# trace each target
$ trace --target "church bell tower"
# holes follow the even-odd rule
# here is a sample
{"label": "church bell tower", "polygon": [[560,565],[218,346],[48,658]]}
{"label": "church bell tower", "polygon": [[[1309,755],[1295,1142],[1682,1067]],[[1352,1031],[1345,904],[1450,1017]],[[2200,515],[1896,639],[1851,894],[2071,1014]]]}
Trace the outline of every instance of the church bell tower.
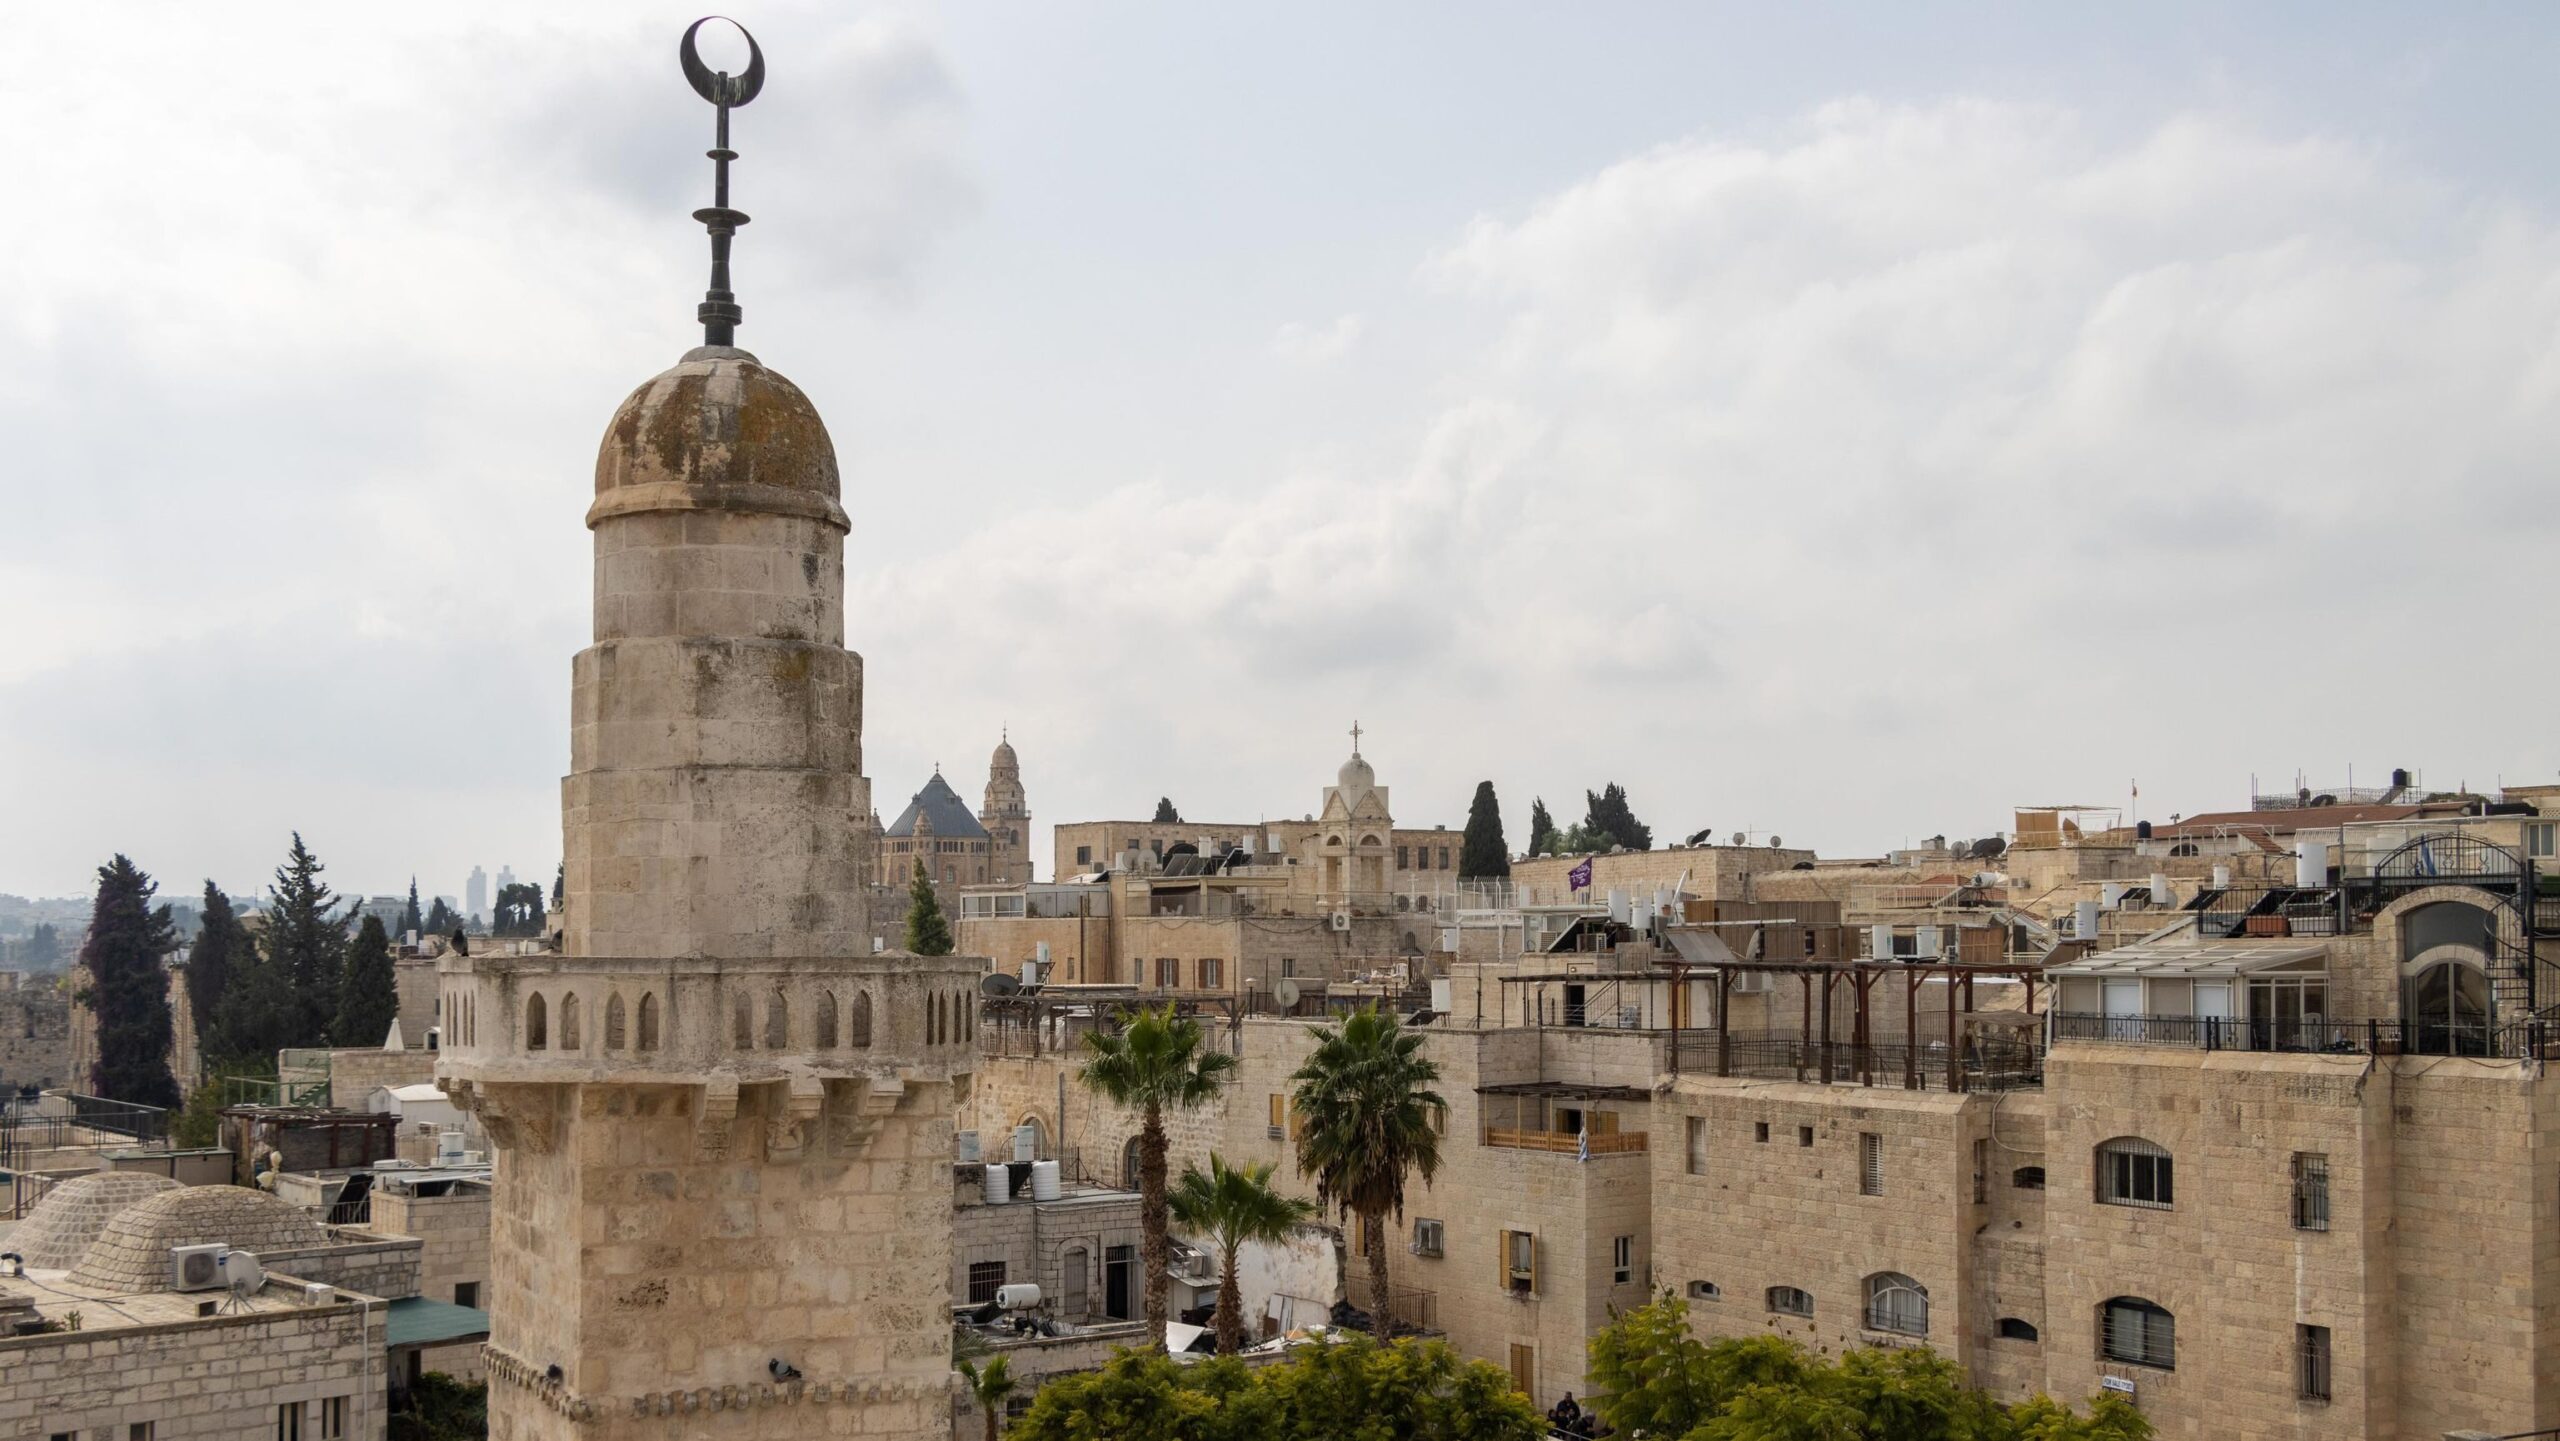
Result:
{"label": "church bell tower", "polygon": [[831,438],[806,394],[733,341],[743,315],[729,281],[729,243],[748,218],[727,204],[728,111],[755,98],[765,70],[751,37],[744,75],[708,71],[695,50],[696,23],[681,47],[686,75],[718,111],[716,204],[697,213],[713,241],[712,284],[698,312],[706,341],[628,396],[605,429],[586,521],[594,536],[594,633],[572,665],[572,770],[562,785],[567,923],[558,952],[450,955],[441,962],[441,1085],[481,1120],[496,1150],[490,1280],[489,1422],[494,1441],[948,1436],[953,1111],[972,1068],[978,959],[872,953],[864,887],[861,658],[844,648],[843,538],[848,527]]}

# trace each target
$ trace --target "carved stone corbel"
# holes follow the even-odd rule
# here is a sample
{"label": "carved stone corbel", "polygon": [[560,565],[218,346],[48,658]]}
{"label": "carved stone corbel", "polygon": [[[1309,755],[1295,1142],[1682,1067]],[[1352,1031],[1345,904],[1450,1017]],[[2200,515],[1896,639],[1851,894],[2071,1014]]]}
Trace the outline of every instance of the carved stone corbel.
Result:
{"label": "carved stone corbel", "polygon": [[767,1105],[765,1114],[766,1146],[769,1155],[796,1154],[802,1150],[814,1134],[824,1108],[825,1086],[815,1077],[793,1077]]}
{"label": "carved stone corbel", "polygon": [[894,1077],[829,1082],[834,1104],[830,1105],[829,1146],[837,1156],[857,1156],[867,1149],[887,1119],[893,1115],[906,1096],[905,1081]]}
{"label": "carved stone corbel", "polygon": [[493,1143],[498,1147],[538,1155],[549,1155],[557,1141],[557,1107],[553,1086],[512,1084],[472,1088],[476,1114]]}
{"label": "carved stone corbel", "polygon": [[732,1127],[739,1111],[739,1089],[735,1076],[719,1075],[706,1079],[703,1085],[696,1127],[697,1148],[705,1158],[717,1159],[727,1154]]}

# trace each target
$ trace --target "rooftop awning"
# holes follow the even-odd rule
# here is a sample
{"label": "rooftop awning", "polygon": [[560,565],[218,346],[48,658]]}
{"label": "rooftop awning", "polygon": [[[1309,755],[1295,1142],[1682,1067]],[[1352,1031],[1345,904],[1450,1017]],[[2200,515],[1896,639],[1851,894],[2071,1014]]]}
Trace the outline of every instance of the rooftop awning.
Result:
{"label": "rooftop awning", "polygon": [[2230,976],[2282,970],[2326,971],[2326,945],[2277,942],[2265,939],[2237,938],[2223,942],[2183,934],[2159,940],[2135,943],[2047,966],[2048,977]]}
{"label": "rooftop awning", "polygon": [[1479,1095],[1631,1102],[1649,1100],[1652,1092],[1640,1087],[1559,1081],[1539,1081],[1485,1085],[1476,1088]]}
{"label": "rooftop awning", "polygon": [[390,1300],[386,1307],[386,1348],[391,1350],[448,1344],[488,1338],[489,1320],[486,1311],[420,1296]]}

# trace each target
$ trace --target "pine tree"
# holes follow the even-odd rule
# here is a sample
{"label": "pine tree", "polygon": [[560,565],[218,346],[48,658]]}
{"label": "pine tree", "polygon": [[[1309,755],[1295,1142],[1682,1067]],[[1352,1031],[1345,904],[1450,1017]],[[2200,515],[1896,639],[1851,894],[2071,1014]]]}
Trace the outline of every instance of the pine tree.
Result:
{"label": "pine tree", "polygon": [[1533,798],[1528,854],[1543,855],[1553,853],[1557,832],[1551,816],[1541,798]]}
{"label": "pine tree", "polygon": [[1152,819],[1153,824],[1181,824],[1182,818],[1168,797],[1160,797]]}
{"label": "pine tree", "polygon": [[1586,792],[1587,812],[1583,827],[1590,838],[1603,844],[1612,843],[1631,851],[1649,850],[1653,841],[1650,829],[1635,818],[1628,804],[1626,793],[1618,783],[1610,782],[1598,793]]}
{"label": "pine tree", "polygon": [[494,915],[490,929],[490,935],[502,937],[530,937],[541,933],[545,915],[542,889],[528,881],[503,886],[493,904]]}
{"label": "pine tree", "polygon": [[407,902],[400,919],[400,928],[403,935],[423,934],[425,922],[421,911],[417,881],[414,874],[409,889]]}
{"label": "pine tree", "polygon": [[168,1064],[174,1033],[163,958],[176,944],[168,907],[151,907],[157,885],[120,853],[98,870],[99,884],[88,936],[79,958],[86,977],[81,997],[96,1017],[98,1054],[90,1084],[96,1096],[172,1109],[182,1100]]}
{"label": "pine tree", "polygon": [[1503,831],[1498,800],[1491,780],[1479,782],[1472,801],[1462,843],[1459,872],[1462,879],[1507,877],[1510,872],[1510,859]]}
{"label": "pine tree", "polygon": [[318,878],[326,868],[308,851],[297,831],[285,863],[276,870],[264,943],[265,956],[277,965],[299,1008],[298,1024],[292,1037],[281,1044],[315,1046],[329,1042],[328,1027],[337,1012],[337,990],[343,967],[346,936],[343,920],[329,914],[337,898]]}
{"label": "pine tree", "polygon": [[462,925],[462,920],[447,904],[443,897],[438,897],[432,903],[427,914],[423,935],[446,936]]}
{"label": "pine tree", "polygon": [[550,892],[550,904],[557,908],[565,903],[565,859],[556,865],[554,884]]}
{"label": "pine tree", "polygon": [[952,954],[954,947],[953,938],[924,865],[918,860],[914,869],[905,934],[905,948],[911,953],[922,956],[940,956]]}
{"label": "pine tree", "polygon": [[382,1043],[396,1019],[398,1007],[396,976],[389,938],[378,916],[366,915],[353,942],[347,947],[339,994],[339,1009],[329,1031],[334,1043],[343,1047]]}
{"label": "pine tree", "polygon": [[261,1070],[273,1069],[279,1049],[314,1043],[288,964],[278,958],[273,950],[275,917],[269,915],[265,946],[249,946],[232,958],[231,980],[216,1009],[217,1044],[206,1051],[205,1061],[231,1069],[245,1066]]}
{"label": "pine tree", "polygon": [[207,1059],[226,1058],[232,1053],[220,1030],[219,1017],[223,1000],[235,980],[235,970],[253,960],[252,944],[228,898],[210,879],[205,886],[202,925],[189,950],[186,966],[186,983],[201,1056]]}

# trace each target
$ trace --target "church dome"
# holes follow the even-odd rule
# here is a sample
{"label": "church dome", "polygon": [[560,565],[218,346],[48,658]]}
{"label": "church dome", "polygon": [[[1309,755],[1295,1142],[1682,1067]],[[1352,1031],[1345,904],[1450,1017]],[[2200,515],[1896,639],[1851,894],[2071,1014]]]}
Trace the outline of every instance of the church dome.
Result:
{"label": "church dome", "polygon": [[596,500],[588,515],[590,526],[610,516],[656,511],[718,510],[800,516],[848,528],[839,500],[840,478],[832,441],[815,407],[798,387],[742,349],[704,345],[691,350],[674,366],[638,387],[619,407],[600,446],[595,473]]}
{"label": "church dome", "polygon": [[1373,769],[1356,750],[1338,771],[1338,786],[1347,799],[1375,788],[1375,777]]}
{"label": "church dome", "polygon": [[1018,772],[1019,765],[1016,753],[1007,740],[1002,740],[992,753],[990,770],[1000,772]]}

